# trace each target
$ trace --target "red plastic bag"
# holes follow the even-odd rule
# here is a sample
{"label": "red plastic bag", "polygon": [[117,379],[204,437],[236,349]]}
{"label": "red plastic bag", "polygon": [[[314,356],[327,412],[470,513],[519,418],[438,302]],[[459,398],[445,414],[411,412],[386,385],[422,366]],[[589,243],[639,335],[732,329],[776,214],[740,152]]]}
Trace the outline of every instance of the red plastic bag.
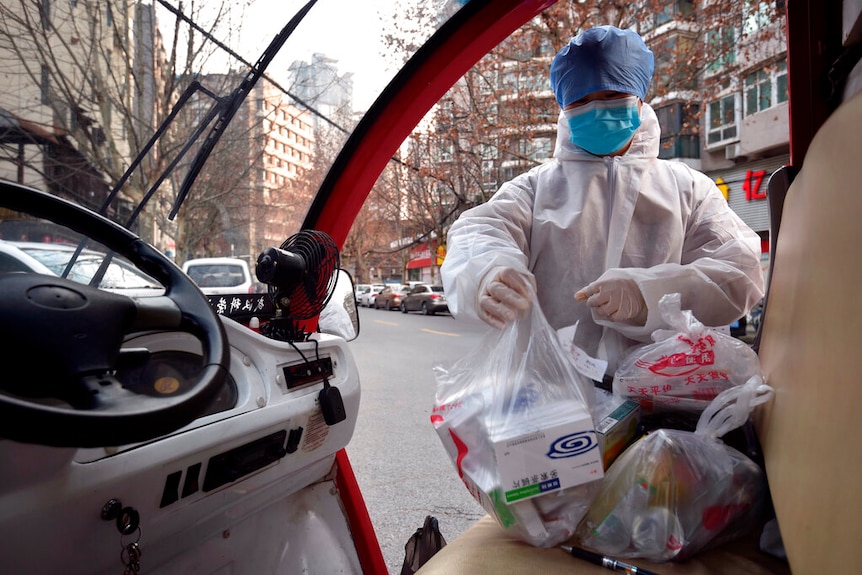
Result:
{"label": "red plastic bag", "polygon": [[662,317],[672,329],[656,330],[652,335],[654,342],[635,348],[621,362],[615,374],[613,385],[613,393],[639,401],[644,413],[675,411],[701,413],[721,391],[743,384],[754,376],[762,376],[759,360],[755,352],[744,342],[714,328],[708,327],[697,320],[690,311],[681,309],[681,295],[675,293],[666,295],[659,302]]}

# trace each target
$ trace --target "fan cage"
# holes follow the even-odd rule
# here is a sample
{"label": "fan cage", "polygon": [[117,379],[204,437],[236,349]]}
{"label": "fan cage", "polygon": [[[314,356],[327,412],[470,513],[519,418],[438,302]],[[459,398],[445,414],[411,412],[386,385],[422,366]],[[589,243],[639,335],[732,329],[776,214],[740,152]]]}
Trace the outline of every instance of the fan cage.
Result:
{"label": "fan cage", "polygon": [[277,308],[281,309],[283,318],[293,320],[307,320],[317,316],[330,300],[337,280],[337,271],[340,266],[340,258],[338,248],[333,239],[325,232],[313,230],[303,230],[290,237],[281,244],[280,249],[302,256],[306,264],[306,270],[298,285],[289,293],[280,293],[276,287],[270,286],[269,290],[274,299]]}

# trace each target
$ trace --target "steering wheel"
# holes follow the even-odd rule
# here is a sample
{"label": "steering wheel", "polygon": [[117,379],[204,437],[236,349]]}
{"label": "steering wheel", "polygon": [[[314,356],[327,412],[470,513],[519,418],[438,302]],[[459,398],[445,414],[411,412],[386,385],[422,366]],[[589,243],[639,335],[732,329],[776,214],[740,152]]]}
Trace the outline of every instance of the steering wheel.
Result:
{"label": "steering wheel", "polygon": [[[223,325],[197,286],[171,260],[130,231],[103,216],[61,198],[9,182],[0,182],[0,206],[52,221],[80,233],[127,259],[166,287],[164,295],[134,299],[57,277],[31,273],[0,273],[0,355],[3,359],[0,374],[0,436],[22,442],[56,446],[85,447],[113,446],[149,440],[175,430],[194,420],[221,391],[229,371],[229,348]],[[182,394],[162,397],[145,396],[126,390],[113,373],[124,360],[147,361],[147,350],[121,350],[125,335],[146,330],[181,331],[194,335],[202,345],[201,369],[189,390]]]}

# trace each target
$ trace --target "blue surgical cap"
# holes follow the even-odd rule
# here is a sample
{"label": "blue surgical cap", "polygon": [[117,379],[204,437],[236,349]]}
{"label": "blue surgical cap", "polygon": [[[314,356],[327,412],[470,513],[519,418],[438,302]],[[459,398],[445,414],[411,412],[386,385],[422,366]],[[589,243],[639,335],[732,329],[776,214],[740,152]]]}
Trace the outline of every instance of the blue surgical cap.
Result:
{"label": "blue surgical cap", "polygon": [[611,90],[635,95],[644,101],[654,70],[654,56],[638,34],[629,30],[624,30],[611,26],[600,26],[585,30],[576,36],[556,54],[550,68],[550,83],[560,107],[564,108],[592,92],[604,90]]}

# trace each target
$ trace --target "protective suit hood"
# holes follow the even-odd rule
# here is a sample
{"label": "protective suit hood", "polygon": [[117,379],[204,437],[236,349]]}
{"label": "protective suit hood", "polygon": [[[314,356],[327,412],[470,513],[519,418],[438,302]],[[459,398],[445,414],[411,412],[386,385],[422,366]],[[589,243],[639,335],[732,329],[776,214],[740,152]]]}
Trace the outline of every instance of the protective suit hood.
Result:
{"label": "protective suit hood", "polygon": [[[660,142],[660,129],[657,116],[649,104],[643,103],[641,110],[641,125],[635,133],[631,145],[623,157],[658,158]],[[571,160],[597,157],[584,150],[573,145],[570,139],[570,133],[567,121],[563,112],[561,111],[558,119],[557,132],[558,136],[553,156],[560,160]]]}

